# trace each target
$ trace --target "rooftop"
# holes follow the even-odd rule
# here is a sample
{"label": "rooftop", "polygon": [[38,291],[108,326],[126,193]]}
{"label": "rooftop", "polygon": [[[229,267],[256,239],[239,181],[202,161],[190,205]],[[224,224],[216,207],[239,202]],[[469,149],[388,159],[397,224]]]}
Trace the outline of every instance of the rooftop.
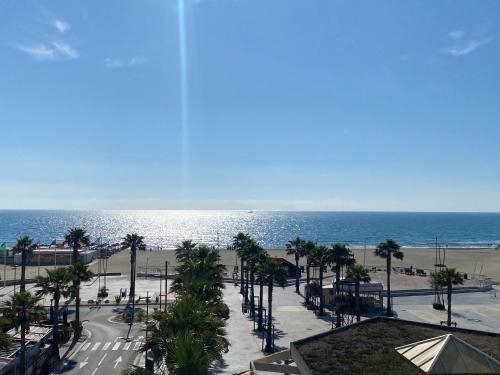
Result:
{"label": "rooftop", "polygon": [[375,374],[385,373],[398,374],[421,374],[420,370],[398,353],[394,348],[450,333],[496,359],[500,359],[500,335],[486,332],[444,327],[429,324],[379,317],[356,324],[294,342],[291,349],[295,348],[305,364],[313,374],[323,374],[335,372],[337,374],[350,374],[354,373]]}

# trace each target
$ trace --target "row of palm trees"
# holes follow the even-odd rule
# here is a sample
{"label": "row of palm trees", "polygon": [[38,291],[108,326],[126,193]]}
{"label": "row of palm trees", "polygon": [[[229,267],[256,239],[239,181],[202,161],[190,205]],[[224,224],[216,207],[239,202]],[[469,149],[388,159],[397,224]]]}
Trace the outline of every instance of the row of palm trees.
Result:
{"label": "row of palm trees", "polygon": [[[259,283],[259,302],[257,312],[257,330],[262,331],[265,329],[266,343],[264,351],[269,352],[274,351],[272,326],[273,312],[273,290],[276,285],[283,287],[286,285],[287,277],[287,272],[252,238],[247,234],[240,232],[233,239],[233,247],[237,253],[240,259],[241,272],[240,279],[240,292],[244,297],[245,304],[249,306],[250,314],[253,317],[255,313],[255,283]],[[267,323],[264,328],[263,312],[264,308],[263,293],[265,285],[267,288]]]}
{"label": "row of palm trees", "polygon": [[36,287],[40,290],[34,295],[26,291],[26,271],[27,259],[35,247],[32,239],[27,236],[21,236],[14,247],[14,252],[21,252],[21,269],[20,292],[15,294],[5,302],[1,309],[2,314],[6,322],[3,323],[14,327],[20,331],[20,371],[23,375],[26,370],[26,334],[28,333],[30,324],[43,321],[46,317],[46,310],[40,303],[43,295],[52,295],[54,303],[52,317],[53,331],[52,335],[51,358],[55,360],[59,360],[59,306],[61,297],[74,297],[76,301],[75,314],[75,319],[72,324],[74,332],[73,339],[77,340],[81,335],[80,310],[80,281],[88,281],[93,275],[85,264],[78,259],[78,249],[89,244],[89,238],[86,232],[80,228],[74,228],[69,230],[66,236],[66,242],[73,248],[72,266],[47,271],[46,276],[37,276]]}

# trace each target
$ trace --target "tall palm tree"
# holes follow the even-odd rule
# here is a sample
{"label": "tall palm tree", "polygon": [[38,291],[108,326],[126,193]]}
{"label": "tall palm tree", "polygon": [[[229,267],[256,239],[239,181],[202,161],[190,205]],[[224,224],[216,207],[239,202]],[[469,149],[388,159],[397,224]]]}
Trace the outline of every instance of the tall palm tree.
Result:
{"label": "tall palm tree", "polygon": [[122,240],[121,244],[123,249],[130,248],[130,254],[131,258],[130,259],[131,269],[129,299],[128,304],[132,303],[135,299],[136,260],[136,253],[138,249],[144,245],[143,241],[144,237],[140,236],[136,233],[128,234]]}
{"label": "tall palm tree", "polygon": [[80,317],[80,306],[81,302],[80,295],[80,286],[82,281],[85,282],[89,281],[95,275],[88,268],[88,266],[82,262],[78,261],[69,267],[69,269],[73,277],[73,291],[75,298],[75,316],[74,327],[75,331],[74,336],[74,340],[78,340],[81,334]]}
{"label": "tall palm tree", "polygon": [[252,240],[249,244],[246,252],[247,266],[249,274],[250,288],[250,315],[254,317],[255,309],[255,292],[254,288],[255,282],[255,275],[259,261],[261,257],[261,254],[265,251],[256,241]]}
{"label": "tall palm tree", "polygon": [[294,257],[296,269],[295,278],[295,291],[297,294],[300,293],[300,279],[299,262],[300,258],[304,252],[305,241],[299,237],[294,238],[296,239],[288,241],[286,246],[288,255],[293,255]]}
{"label": "tall palm tree", "polygon": [[240,232],[235,236],[233,238],[233,247],[240,259],[240,294],[245,295],[244,286],[244,274],[243,270],[244,268],[245,254],[248,244],[251,239],[249,235],[242,232]]}
{"label": "tall palm tree", "polygon": [[438,286],[443,287],[447,287],[447,298],[448,302],[447,321],[447,325],[450,326],[452,325],[451,316],[451,311],[452,293],[453,285],[463,285],[464,281],[463,275],[454,268],[447,268],[439,271],[439,272],[431,274],[431,283]]}
{"label": "tall palm tree", "polygon": [[275,260],[271,258],[267,258],[260,266],[258,271],[267,284],[268,288],[268,302],[266,336],[266,341],[265,352],[273,352],[272,326],[272,313],[273,295],[273,291],[274,285],[278,285],[282,287],[286,286],[287,277],[287,273]]}
{"label": "tall palm tree", "polygon": [[308,240],[305,244],[303,248],[303,253],[306,258],[306,287],[305,300],[306,306],[310,304],[311,291],[310,293],[310,272],[312,257],[312,255],[316,246],[316,244],[312,241]]}
{"label": "tall palm tree", "polygon": [[355,259],[350,249],[343,244],[337,243],[332,244],[331,253],[331,261],[335,266],[335,277],[336,289],[335,293],[336,307],[336,317],[337,315],[336,324],[337,328],[341,326],[341,317],[340,294],[340,281],[341,271],[344,266],[349,266],[355,263]]}
{"label": "tall palm tree", "polygon": [[[79,249],[90,244],[90,239],[88,234],[85,230],[81,228],[76,227],[68,230],[67,234],[65,236],[65,240],[72,249],[72,266],[80,262],[79,257]],[[79,277],[80,274],[77,272],[73,274],[73,285],[75,301],[75,330],[74,339],[78,339],[80,336],[80,290],[81,281],[82,281]]]}
{"label": "tall palm tree", "polygon": [[25,374],[27,366],[26,365],[26,335],[29,331],[29,325],[34,322],[40,321],[44,317],[46,313],[43,307],[39,304],[41,297],[32,295],[28,292],[22,291],[14,295],[4,303],[2,310],[3,316],[9,320],[16,330],[20,328],[21,343],[20,360],[20,373]]}
{"label": "tall palm tree", "polygon": [[21,272],[20,291],[23,292],[26,290],[26,267],[28,251],[29,253],[32,249],[31,247],[32,245],[32,239],[25,235],[20,237],[17,241],[16,247],[17,251],[21,253]]}
{"label": "tall palm tree", "polygon": [[90,243],[90,238],[88,234],[85,230],[81,228],[76,227],[69,230],[65,236],[65,241],[67,242],[68,246],[72,248],[72,264],[76,263],[79,259],[79,255],[78,250],[84,246],[88,246]]}
{"label": "tall palm tree", "polygon": [[392,266],[391,265],[392,261],[392,257],[397,258],[395,259],[403,260],[404,254],[400,249],[400,245],[398,245],[395,241],[391,239],[387,239],[385,242],[381,242],[376,248],[374,252],[375,255],[381,258],[386,259],[387,277],[387,315],[392,315],[391,300],[391,285],[390,283]]}
{"label": "tall palm tree", "polygon": [[356,319],[359,323],[360,319],[360,307],[359,309],[360,301],[360,282],[369,282],[371,279],[368,272],[368,269],[361,265],[352,264],[347,270],[347,279],[355,283],[355,305]]}
{"label": "tall palm tree", "polygon": [[53,270],[46,270],[47,274],[46,276],[39,276],[37,279],[36,287],[39,288],[39,294],[43,295],[47,295],[49,294],[53,296],[54,304],[53,330],[52,349],[52,357],[59,359],[59,306],[61,297],[67,298],[71,293],[73,289],[71,285],[70,285],[73,280],[73,275],[69,269],[70,268],[58,268]]}
{"label": "tall palm tree", "polygon": [[267,251],[263,250],[259,255],[257,259],[255,275],[256,275],[256,280],[259,284],[259,304],[258,315],[257,322],[258,320],[257,328],[258,332],[263,330],[263,296],[264,284],[266,281],[265,269],[261,266],[268,261],[269,257]]}
{"label": "tall palm tree", "polygon": [[324,305],[323,284],[323,280],[324,270],[327,265],[331,263],[332,255],[331,249],[325,246],[321,245],[316,247],[312,255],[312,260],[315,266],[319,267],[319,279],[320,301],[319,310],[318,315],[323,316],[324,314]]}

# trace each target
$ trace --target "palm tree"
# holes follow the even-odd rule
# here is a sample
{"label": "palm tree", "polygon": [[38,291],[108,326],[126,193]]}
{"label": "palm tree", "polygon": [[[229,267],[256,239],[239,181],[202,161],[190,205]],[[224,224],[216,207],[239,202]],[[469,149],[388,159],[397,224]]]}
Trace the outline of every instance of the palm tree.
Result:
{"label": "palm tree", "polygon": [[256,270],[255,272],[256,276],[256,280],[259,284],[259,302],[258,317],[257,322],[258,320],[257,328],[258,332],[263,330],[263,294],[264,284],[266,281],[265,268],[261,266],[268,261],[269,257],[268,253],[264,249],[259,255],[257,259],[256,266]]}
{"label": "palm tree", "polygon": [[123,249],[130,248],[130,254],[131,258],[130,259],[131,269],[130,284],[129,299],[128,306],[131,302],[133,303],[135,299],[135,286],[136,264],[136,253],[138,249],[144,245],[143,241],[144,237],[140,236],[136,233],[128,234],[122,240],[121,244]]}
{"label": "palm tree", "polygon": [[303,247],[304,249],[305,241],[299,237],[298,237],[293,240],[290,240],[286,246],[288,255],[294,255],[295,264],[296,268],[295,281],[295,291],[297,294],[300,293],[300,281],[299,260],[304,252]]}
{"label": "palm tree", "polygon": [[168,374],[177,375],[193,375],[191,374],[208,375],[210,372],[210,358],[204,351],[203,344],[191,331],[181,333],[174,342],[170,342],[166,347],[165,363],[168,370]]}
{"label": "palm tree", "polygon": [[91,280],[94,275],[88,268],[88,266],[82,262],[78,261],[69,267],[70,272],[73,276],[73,291],[75,298],[75,313],[74,330],[75,328],[74,340],[78,340],[81,334],[80,317],[80,306],[81,302],[80,295],[80,286],[82,281],[85,282]]}
{"label": "palm tree", "polygon": [[[88,246],[90,242],[89,236],[85,230],[81,228],[76,227],[69,230],[65,236],[65,240],[72,249],[72,265],[76,265],[79,261],[79,255],[78,250],[83,246]],[[78,277],[80,276],[79,272],[75,272],[73,275],[73,285],[75,301],[75,330],[74,339],[77,340],[80,336],[80,285],[82,280]],[[81,270],[81,267],[77,268]]]}
{"label": "palm tree", "polygon": [[177,262],[181,262],[185,260],[188,259],[193,252],[197,245],[196,243],[195,243],[191,240],[184,240],[186,241],[182,241],[181,245],[177,246],[175,250]]}
{"label": "palm tree", "polygon": [[451,307],[452,293],[453,285],[460,285],[464,283],[464,279],[461,273],[457,272],[455,268],[447,268],[443,269],[436,273],[431,273],[431,283],[438,286],[443,287],[447,286],[448,308],[447,325],[451,326],[452,323],[451,318]]}
{"label": "palm tree", "polygon": [[312,260],[314,264],[319,267],[319,280],[320,302],[318,315],[323,316],[324,314],[324,306],[323,283],[323,278],[324,270],[327,265],[331,263],[332,254],[331,249],[325,246],[321,245],[316,247],[312,255]]}
{"label": "palm tree", "polygon": [[336,308],[336,313],[337,317],[336,322],[336,326],[337,328],[341,326],[341,322],[340,289],[340,281],[341,271],[344,266],[349,266],[355,263],[354,257],[350,249],[345,246],[347,245],[336,243],[332,244],[331,253],[331,261],[335,266],[336,292],[335,290]]}
{"label": "palm tree", "polygon": [[387,277],[387,315],[392,315],[391,302],[391,287],[390,282],[392,257],[397,258],[395,259],[403,260],[404,254],[400,249],[400,246],[396,242],[391,239],[387,239],[386,241],[379,244],[375,249],[374,254],[379,257],[386,259]]}
{"label": "palm tree", "polygon": [[[251,239],[249,235],[242,232],[240,232],[235,236],[233,238],[233,247],[240,259],[240,294],[244,295],[245,291],[244,290],[244,271],[243,273],[245,252],[247,248],[248,244]],[[245,301],[247,302],[248,297]]]}
{"label": "palm tree", "polygon": [[255,275],[259,262],[261,255],[265,251],[257,242],[252,240],[249,244],[246,252],[247,266],[249,272],[250,286],[250,315],[254,317],[255,309],[255,292],[254,288],[255,280]]}
{"label": "palm tree", "polygon": [[316,246],[316,244],[312,241],[308,240],[305,244],[303,249],[304,251],[303,253],[306,258],[306,287],[305,300],[306,306],[310,304],[311,291],[310,293],[310,270],[312,258],[312,255]]}
{"label": "palm tree", "polygon": [[26,272],[27,254],[31,249],[32,243],[32,239],[25,235],[20,237],[17,241],[16,247],[17,251],[21,252],[21,272],[20,291],[23,292],[25,291],[26,277]]}
{"label": "palm tree", "polygon": [[370,282],[371,278],[368,273],[368,269],[361,265],[352,264],[347,270],[347,278],[355,283],[355,303],[356,319],[359,323],[360,319],[360,310],[359,306],[360,298],[360,282]]}
{"label": "palm tree", "polygon": [[58,268],[53,270],[46,270],[47,274],[45,277],[39,276],[37,279],[36,287],[40,289],[38,293],[42,295],[46,295],[49,294],[53,296],[54,305],[52,351],[52,357],[59,359],[59,305],[61,297],[67,298],[71,293],[73,289],[70,284],[73,280],[73,275],[69,269],[70,268]]}
{"label": "palm tree", "polygon": [[274,285],[278,285],[282,287],[286,286],[287,277],[287,273],[274,259],[269,258],[260,265],[259,273],[267,283],[268,287],[268,308],[266,334],[266,343],[265,352],[273,352],[272,326],[272,313],[273,295],[273,291]]}
{"label": "palm tree", "polygon": [[32,295],[28,292],[22,291],[21,292],[13,295],[10,299],[6,301],[2,309],[3,316],[9,320],[16,330],[20,328],[21,343],[20,362],[20,373],[23,374],[26,372],[26,335],[29,331],[29,325],[33,322],[39,321],[44,317],[46,313],[43,307],[39,304],[41,297]]}
{"label": "palm tree", "polygon": [[186,334],[192,335],[195,340],[201,344],[202,351],[210,363],[221,358],[223,353],[227,350],[228,344],[225,338],[225,322],[214,314],[214,313],[204,302],[200,301],[194,297],[185,295],[181,297],[167,307],[167,311],[155,311],[153,314],[153,321],[147,325],[148,337],[141,351],[150,351],[154,360],[157,364],[163,363],[166,354],[168,361],[168,356],[172,354],[171,346],[176,344],[177,340],[181,337]]}
{"label": "palm tree", "polygon": [[223,305],[222,295],[222,290],[225,286],[224,279],[225,266],[220,263],[220,255],[218,250],[210,248],[206,246],[200,246],[193,251],[191,256],[183,261],[176,269],[177,275],[172,284],[171,290],[178,296],[192,296],[217,309]]}
{"label": "palm tree", "polygon": [[70,247],[71,247],[73,251],[72,258],[72,264],[76,263],[79,259],[79,255],[78,250],[83,246],[88,246],[90,242],[90,239],[88,234],[85,230],[81,228],[76,227],[69,230],[65,236],[65,240]]}

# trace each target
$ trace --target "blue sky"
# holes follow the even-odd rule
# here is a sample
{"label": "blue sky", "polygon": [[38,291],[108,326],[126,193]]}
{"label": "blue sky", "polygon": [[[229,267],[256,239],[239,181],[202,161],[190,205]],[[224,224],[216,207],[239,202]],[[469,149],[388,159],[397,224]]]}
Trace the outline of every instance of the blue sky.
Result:
{"label": "blue sky", "polygon": [[337,210],[500,211],[500,56],[499,1],[437,1],[185,0],[183,4],[175,0],[4,1],[0,1],[0,133],[2,156],[0,160],[0,208],[97,208]]}

